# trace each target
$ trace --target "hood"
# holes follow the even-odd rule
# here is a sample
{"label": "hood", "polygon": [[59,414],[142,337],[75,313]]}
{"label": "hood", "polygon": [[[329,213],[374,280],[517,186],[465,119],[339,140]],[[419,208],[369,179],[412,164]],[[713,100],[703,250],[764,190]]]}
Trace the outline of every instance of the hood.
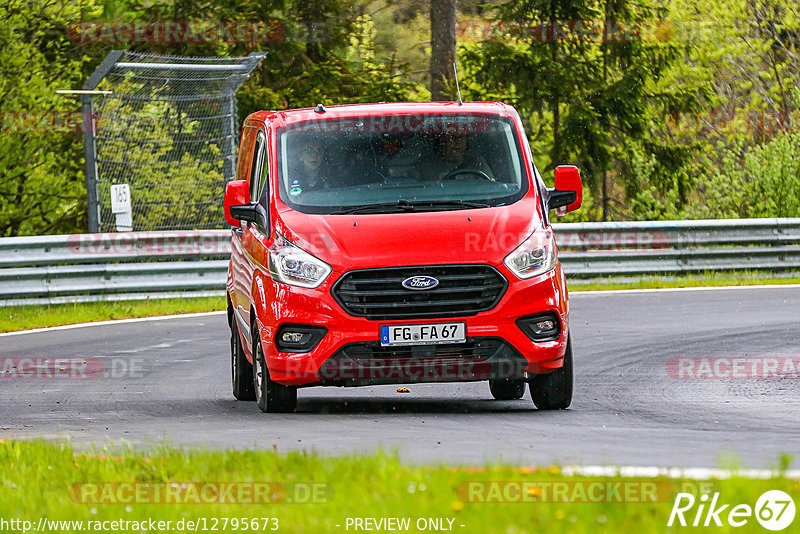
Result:
{"label": "hood", "polygon": [[339,215],[306,214],[286,208],[279,211],[275,229],[296,245],[331,265],[338,272],[361,268],[374,268],[407,265],[425,265],[475,263],[497,265],[539,226],[536,198],[526,197],[509,206],[451,211],[377,214]]}

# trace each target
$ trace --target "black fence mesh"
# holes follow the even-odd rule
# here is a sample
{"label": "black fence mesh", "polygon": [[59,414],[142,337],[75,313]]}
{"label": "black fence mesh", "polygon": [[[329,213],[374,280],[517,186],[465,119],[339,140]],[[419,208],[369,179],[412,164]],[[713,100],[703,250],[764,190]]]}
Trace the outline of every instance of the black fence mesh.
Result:
{"label": "black fence mesh", "polygon": [[235,93],[265,54],[254,54],[238,58],[180,57],[125,52],[104,77],[97,89],[113,93],[94,96],[95,130],[95,148],[97,171],[98,231],[116,231],[116,218],[111,209],[110,185],[129,184],[132,204],[132,226],[134,231],[184,229],[223,228],[222,199],[225,183],[234,177],[239,133]]}

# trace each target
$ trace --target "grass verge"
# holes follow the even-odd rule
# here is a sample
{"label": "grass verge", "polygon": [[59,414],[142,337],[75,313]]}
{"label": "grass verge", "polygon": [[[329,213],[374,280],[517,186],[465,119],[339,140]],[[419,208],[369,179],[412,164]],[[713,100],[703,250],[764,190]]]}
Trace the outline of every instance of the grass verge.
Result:
{"label": "grass verge", "polygon": [[0,307],[0,332],[21,330],[78,323],[119,319],[225,310],[226,300],[224,296],[218,297],[203,297],[102,302],[94,302],[33,306],[22,306]]}
{"label": "grass verge", "polygon": [[[383,531],[422,531],[420,520],[429,531],[432,518],[452,531],[467,533],[551,532],[596,533],[659,533],[668,531],[667,522],[677,493],[720,493],[720,502],[754,506],[759,496],[767,490],[781,490],[797,498],[800,482],[780,475],[764,480],[734,478],[718,481],[677,481],[672,479],[567,476],[557,467],[523,469],[497,465],[474,468],[407,466],[388,454],[345,457],[326,457],[303,453],[278,454],[272,451],[185,451],[164,446],[155,450],[78,453],[68,445],[38,441],[0,441],[0,464],[4,465],[0,486],[0,518],[30,521],[34,531],[40,517],[47,517],[46,531],[78,532],[78,524],[54,524],[53,521],[82,521],[82,530],[141,531],[141,524],[87,523],[117,521],[171,521],[161,532],[194,531],[186,522],[199,522],[198,531],[270,532],[276,524],[280,531],[318,533],[355,531],[354,518],[409,518],[408,529],[396,528]],[[750,517],[746,529],[721,528],[714,532],[759,531],[755,517]],[[691,523],[697,510],[697,505],[686,516]],[[151,524],[142,531],[155,531]]]}
{"label": "grass verge", "polygon": [[568,280],[568,285],[570,292],[606,290],[677,288],[698,287],[718,287],[793,284],[800,284],[800,273],[795,272],[783,273],[779,275],[772,273],[746,272],[740,272],[720,273],[708,272],[704,273],[678,276],[652,276],[626,279],[618,278],[594,279],[586,281],[578,280]]}
{"label": "grass verge", "polygon": [[[162,299],[80,303],[51,305],[0,307],[0,332],[4,332],[96,321],[224,310],[226,305],[225,296],[213,297]],[[587,282],[579,280],[568,280],[569,291],[573,292],[606,290],[733,286],[752,285],[800,284],[800,273],[786,273],[780,276],[770,273],[746,272],[708,273],[675,277],[663,276],[625,279],[615,278],[591,280]]]}

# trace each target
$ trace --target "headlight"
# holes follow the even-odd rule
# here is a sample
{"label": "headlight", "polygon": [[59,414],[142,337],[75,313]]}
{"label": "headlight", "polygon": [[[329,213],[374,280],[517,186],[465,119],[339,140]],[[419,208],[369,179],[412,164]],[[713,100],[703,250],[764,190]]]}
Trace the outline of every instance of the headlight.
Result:
{"label": "headlight", "polygon": [[521,279],[525,279],[545,273],[555,268],[556,251],[554,238],[551,230],[545,229],[537,230],[516,249],[506,257],[504,261],[505,265]]}
{"label": "headlight", "polygon": [[329,265],[294,245],[278,234],[269,251],[269,268],[272,278],[277,281],[292,285],[308,288],[317,288],[333,270]]}

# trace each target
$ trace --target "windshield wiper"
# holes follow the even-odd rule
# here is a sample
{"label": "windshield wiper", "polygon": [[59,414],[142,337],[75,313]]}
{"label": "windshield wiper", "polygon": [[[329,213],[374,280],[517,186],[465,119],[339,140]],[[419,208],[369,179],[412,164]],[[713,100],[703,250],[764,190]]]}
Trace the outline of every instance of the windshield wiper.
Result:
{"label": "windshield wiper", "polygon": [[390,203],[384,203],[368,204],[352,206],[346,206],[332,212],[332,214],[374,213],[383,213],[398,212],[415,211],[415,207],[406,200],[401,199],[396,202]]}
{"label": "windshield wiper", "polygon": [[476,202],[457,200],[442,200],[420,201],[410,202],[404,199],[401,199],[394,203],[387,203],[369,204],[354,206],[348,206],[332,212],[332,214],[374,213],[378,213],[449,210],[456,209],[486,208],[490,206],[488,204]]}
{"label": "windshield wiper", "polygon": [[426,207],[439,208],[439,207],[447,209],[449,208],[456,209],[486,208],[491,206],[488,204],[479,202],[456,200],[434,200],[430,201],[424,201],[416,202],[412,205],[415,207]]}

